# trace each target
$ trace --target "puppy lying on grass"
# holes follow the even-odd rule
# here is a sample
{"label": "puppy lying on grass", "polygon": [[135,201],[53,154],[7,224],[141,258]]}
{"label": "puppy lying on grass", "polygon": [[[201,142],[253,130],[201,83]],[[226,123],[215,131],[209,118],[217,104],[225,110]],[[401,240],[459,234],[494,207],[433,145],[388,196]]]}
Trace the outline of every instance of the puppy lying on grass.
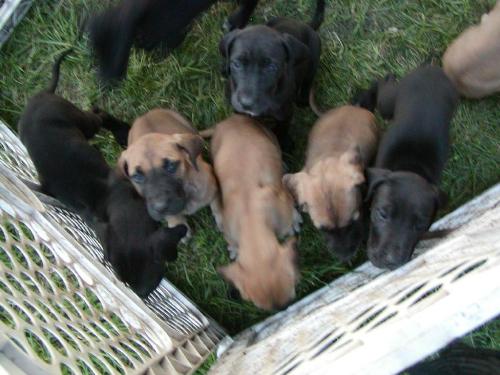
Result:
{"label": "puppy lying on grass", "polygon": [[295,237],[291,237],[280,244],[279,238],[293,235],[298,228],[300,217],[293,207],[293,199],[282,184],[282,163],[280,150],[273,135],[253,119],[240,115],[234,115],[216,125],[211,144],[211,150],[214,163],[214,170],[220,186],[220,199],[216,200],[212,206],[213,212],[219,227],[223,232],[234,262],[218,269],[223,277],[237,288],[244,299],[252,301],[256,306],[267,310],[284,307],[295,297],[295,288],[299,275],[296,263],[295,244]]}
{"label": "puppy lying on grass", "polygon": [[175,111],[160,109],[155,109],[136,119],[129,133],[127,150],[122,152],[118,164],[120,170],[132,183],[137,191],[146,201],[148,211],[150,216],[157,221],[166,219],[170,227],[180,223],[187,225],[184,215],[191,215],[201,208],[211,203],[216,196],[217,186],[212,167],[204,161],[201,154],[203,147],[203,140],[184,117]]}
{"label": "puppy lying on grass", "polygon": [[374,168],[368,169],[368,186],[367,199],[370,203],[371,223],[367,249],[369,258],[376,267],[394,269],[409,261],[418,242],[426,232],[436,216],[438,209],[444,204],[444,195],[438,187],[449,152],[449,128],[458,100],[458,93],[440,67],[424,66],[414,70],[398,82],[390,75],[374,84],[371,89],[361,95],[359,100],[360,104],[372,110],[376,107],[382,116],[392,120],[390,126],[381,139]]}
{"label": "puppy lying on grass", "polygon": [[105,258],[110,262],[120,279],[128,284],[140,297],[145,297],[158,286],[163,276],[165,260],[175,260],[177,253],[176,244],[186,233],[186,226],[180,225],[172,229],[161,227],[149,217],[144,202],[126,179],[118,177],[110,168],[99,151],[87,142],[101,127],[111,130],[120,143],[124,144],[129,128],[127,124],[100,110],[85,112],[54,93],[58,82],[60,63],[68,51],[57,59],[54,65],[52,82],[48,89],[42,91],[31,98],[21,116],[18,127],[21,139],[26,147],[39,175],[42,192],[56,198],[86,218],[96,229],[103,245]]}
{"label": "puppy lying on grass", "polygon": [[308,213],[315,227],[321,230],[325,236],[330,251],[343,261],[349,261],[355,254],[364,236],[365,228],[364,221],[363,196],[365,184],[364,169],[369,166],[376,152],[377,140],[377,130],[373,114],[365,109],[346,105],[327,112],[321,116],[310,132],[304,168],[300,172],[284,175],[283,181],[294,197],[301,210]]}

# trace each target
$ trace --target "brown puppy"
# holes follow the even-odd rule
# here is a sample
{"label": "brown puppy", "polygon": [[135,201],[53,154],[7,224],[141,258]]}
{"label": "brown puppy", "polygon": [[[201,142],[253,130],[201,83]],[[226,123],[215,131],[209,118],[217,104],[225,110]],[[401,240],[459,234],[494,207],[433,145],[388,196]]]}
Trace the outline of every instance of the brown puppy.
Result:
{"label": "brown puppy", "polygon": [[321,116],[310,132],[305,166],[299,173],[284,175],[283,181],[291,192],[302,211],[308,212],[315,227],[324,232],[330,249],[342,260],[347,261],[354,255],[363,237],[362,187],[365,181],[364,169],[374,157],[377,143],[377,131],[373,114],[365,109],[346,105],[330,111]]}
{"label": "brown puppy", "polygon": [[458,91],[464,96],[471,98],[480,98],[500,91],[500,1],[498,1],[495,7],[490,13],[483,15],[480,25],[473,26],[464,31],[448,48],[443,57],[443,67],[445,72],[455,85]]}
{"label": "brown puppy", "polygon": [[125,175],[129,177],[137,191],[145,198],[150,216],[157,221],[166,218],[169,226],[174,226],[179,223],[186,223],[184,215],[189,215],[206,205],[210,204],[215,197],[217,189],[217,185],[211,166],[203,160],[201,153],[203,146],[203,141],[187,120],[175,111],[160,109],[155,109],[136,119],[129,133],[127,150],[122,153],[118,162],[119,168]]}
{"label": "brown puppy", "polygon": [[262,309],[270,309],[284,307],[295,295],[295,285],[298,279],[298,271],[295,263],[294,236],[281,244],[277,239],[293,234],[300,221],[300,217],[293,207],[293,200],[282,184],[283,171],[280,149],[273,134],[253,119],[242,115],[234,115],[215,126],[211,147],[215,173],[219,183],[221,196],[212,206],[215,218],[229,245],[230,253],[237,256],[236,261],[219,269],[223,277],[234,284],[244,299],[249,300]]}

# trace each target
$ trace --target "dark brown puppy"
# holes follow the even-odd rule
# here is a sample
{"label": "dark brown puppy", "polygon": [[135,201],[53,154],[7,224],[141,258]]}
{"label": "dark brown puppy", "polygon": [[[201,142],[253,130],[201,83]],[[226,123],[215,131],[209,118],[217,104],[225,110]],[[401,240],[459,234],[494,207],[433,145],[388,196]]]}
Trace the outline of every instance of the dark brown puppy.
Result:
{"label": "dark brown puppy", "polygon": [[458,99],[458,93],[440,67],[426,66],[415,69],[398,83],[391,75],[375,84],[371,90],[362,95],[360,102],[373,110],[374,104],[384,117],[392,119],[391,126],[381,140],[375,164],[376,168],[368,169],[368,189],[367,198],[371,203],[371,225],[368,243],[368,257],[376,267],[393,269],[409,261],[417,243],[430,226],[443,200],[443,196],[438,186],[448,155],[449,145],[449,127]]}
{"label": "dark brown puppy", "polygon": [[[117,5],[112,7],[90,19],[88,26],[91,42],[97,61],[101,78],[106,82],[111,82],[123,79],[126,73],[130,51],[133,46],[150,51],[156,48],[160,48],[164,56],[182,43],[194,18],[211,6],[217,0],[123,0]],[[231,29],[244,27],[257,4],[258,0],[243,0],[238,10],[231,15],[226,22],[226,27]]]}
{"label": "dark brown puppy", "polygon": [[116,178],[99,151],[87,142],[102,127],[110,129],[121,139],[126,139],[128,125],[103,112],[84,112],[66,100],[54,94],[58,79],[60,63],[64,55],[59,58],[54,66],[53,78],[51,86],[30,99],[21,117],[19,124],[20,137],[27,149],[39,175],[42,192],[55,197],[89,220],[91,225],[95,225],[105,250],[105,259],[109,260],[121,280],[128,283],[137,294],[144,297],[157,287],[163,276],[165,260],[174,260],[177,253],[176,245],[186,232],[186,226],[179,226],[173,229],[162,228],[148,216],[144,200],[135,192],[132,185],[124,178]]}
{"label": "dark brown puppy", "polygon": [[319,36],[316,32],[323,20],[325,4],[324,0],[318,0],[314,17],[309,25],[294,20],[283,18],[274,18],[265,25],[251,26],[241,30],[235,30],[225,35],[219,46],[223,59],[223,73],[228,79],[227,86],[231,104],[236,112],[246,114],[255,117],[270,117],[280,122],[280,126],[286,126],[293,114],[293,104],[307,105],[313,80],[319,64],[321,45]]}

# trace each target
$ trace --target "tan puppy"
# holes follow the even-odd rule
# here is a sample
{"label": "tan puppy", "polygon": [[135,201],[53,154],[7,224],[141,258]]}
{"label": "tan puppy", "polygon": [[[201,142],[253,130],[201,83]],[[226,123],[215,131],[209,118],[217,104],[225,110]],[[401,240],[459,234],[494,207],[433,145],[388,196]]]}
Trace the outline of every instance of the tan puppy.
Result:
{"label": "tan puppy", "polygon": [[315,227],[322,230],[325,234],[331,250],[342,260],[349,260],[355,253],[363,236],[362,197],[362,187],[365,181],[364,169],[375,155],[377,140],[377,132],[374,117],[372,113],[362,108],[350,106],[343,106],[326,113],[317,121],[310,133],[309,138],[305,167],[298,173],[285,175],[283,181],[289,189],[303,212],[308,212]]}
{"label": "tan puppy", "polygon": [[448,48],[443,57],[443,67],[445,72],[455,85],[460,93],[466,97],[475,98],[480,98],[500,91],[500,0],[490,13],[483,15],[480,25],[470,27],[461,34]]}
{"label": "tan puppy", "polygon": [[118,164],[120,170],[129,177],[139,194],[145,198],[150,216],[157,221],[166,218],[169,226],[174,226],[179,223],[185,223],[184,215],[190,215],[202,207],[211,203],[216,196],[217,186],[212,167],[204,161],[201,155],[203,145],[203,141],[187,120],[175,111],[160,109],[155,109],[136,119],[129,133],[127,150],[121,154]]}
{"label": "tan puppy", "polygon": [[277,239],[293,234],[300,221],[300,217],[293,207],[293,200],[282,184],[282,162],[279,147],[273,135],[253,119],[240,115],[234,115],[215,126],[211,147],[215,173],[219,182],[221,197],[212,207],[219,227],[223,231],[233,257],[237,254],[236,261],[219,269],[224,278],[234,284],[244,299],[249,300],[262,309],[270,309],[282,307],[294,298],[298,272],[295,262],[294,237],[281,244]]}

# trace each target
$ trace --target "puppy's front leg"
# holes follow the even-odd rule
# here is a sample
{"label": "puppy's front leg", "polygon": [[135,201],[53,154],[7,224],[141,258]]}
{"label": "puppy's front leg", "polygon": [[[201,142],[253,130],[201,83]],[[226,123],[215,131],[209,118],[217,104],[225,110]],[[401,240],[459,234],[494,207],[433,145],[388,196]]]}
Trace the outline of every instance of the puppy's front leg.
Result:
{"label": "puppy's front leg", "polygon": [[178,215],[176,216],[168,216],[165,218],[166,222],[168,228],[172,228],[180,224],[184,225],[188,228],[187,229],[186,235],[182,238],[181,243],[185,244],[190,240],[192,236],[192,232],[190,226],[188,225],[186,217],[182,215]]}
{"label": "puppy's front leg", "polygon": [[210,204],[211,211],[214,218],[219,231],[223,232],[224,231],[223,226],[223,222],[222,205],[220,199],[221,198],[217,196]]}
{"label": "puppy's front leg", "polygon": [[118,144],[123,147],[127,147],[128,135],[130,128],[129,124],[118,119],[96,106],[94,106],[91,113],[97,116],[99,119],[101,126],[102,127],[110,131],[113,135]]}

